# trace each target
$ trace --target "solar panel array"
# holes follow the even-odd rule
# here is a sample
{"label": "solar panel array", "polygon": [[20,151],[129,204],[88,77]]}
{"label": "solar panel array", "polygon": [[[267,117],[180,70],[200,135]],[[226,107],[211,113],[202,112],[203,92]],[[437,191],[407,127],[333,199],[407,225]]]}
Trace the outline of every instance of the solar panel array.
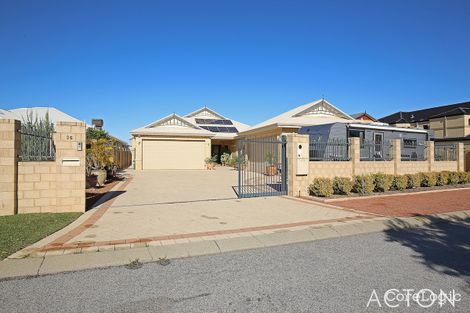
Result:
{"label": "solar panel array", "polygon": [[196,118],[195,120],[197,124],[216,125],[233,125],[232,121],[231,120],[219,119],[204,119]]}
{"label": "solar panel array", "polygon": [[238,131],[236,127],[217,126],[199,126],[202,128],[208,130],[212,132],[227,133],[238,133]]}

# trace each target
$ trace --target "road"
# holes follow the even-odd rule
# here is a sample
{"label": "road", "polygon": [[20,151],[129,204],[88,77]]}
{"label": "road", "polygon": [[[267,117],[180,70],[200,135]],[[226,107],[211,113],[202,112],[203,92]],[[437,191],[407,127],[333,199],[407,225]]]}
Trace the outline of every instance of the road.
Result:
{"label": "road", "polygon": [[[154,263],[144,265],[138,269],[119,267],[62,274],[0,282],[0,311],[5,312],[237,312],[469,312],[470,305],[470,219],[454,223],[443,223],[437,220],[427,229],[400,231],[392,231],[240,252],[176,260],[165,266]],[[387,308],[383,300],[384,292],[390,288],[419,290],[427,288],[437,292],[441,289],[447,291],[455,290],[461,296],[454,309],[448,302],[441,309],[437,301],[428,309],[423,309],[415,302],[411,301],[408,308],[405,302],[389,302],[399,307],[393,309]],[[374,289],[382,306],[375,300],[366,308]]]}

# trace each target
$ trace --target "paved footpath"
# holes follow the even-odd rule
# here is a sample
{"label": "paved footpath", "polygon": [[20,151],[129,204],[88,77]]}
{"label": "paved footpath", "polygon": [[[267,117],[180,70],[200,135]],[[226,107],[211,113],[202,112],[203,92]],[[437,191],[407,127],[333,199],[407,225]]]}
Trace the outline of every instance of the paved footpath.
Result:
{"label": "paved footpath", "polygon": [[371,218],[314,225],[293,227],[272,232],[255,231],[231,238],[213,236],[202,240],[179,243],[171,241],[166,244],[138,243],[132,244],[130,248],[126,246],[122,248],[117,247],[113,250],[96,251],[92,249],[88,252],[82,250],[76,253],[72,249],[60,255],[44,253],[44,255],[36,257],[13,257],[0,262],[0,279],[27,276],[35,276],[70,271],[74,271],[93,268],[102,268],[112,266],[126,265],[135,260],[145,263],[159,261],[166,259],[172,259],[224,253],[227,252],[268,247],[333,238],[346,237],[354,235],[387,231],[393,229],[406,229],[425,226],[437,219],[444,221],[452,221],[470,218],[470,210],[425,217],[391,218]]}
{"label": "paved footpath", "polygon": [[[172,260],[167,266],[151,263],[145,264],[139,269],[116,267],[42,276],[30,279],[14,279],[0,282],[0,312],[175,312],[179,313],[196,312],[333,312],[337,313],[366,312],[382,312],[467,313],[470,306],[470,292],[469,219],[455,223],[433,218],[428,226],[417,229],[412,228],[398,231],[389,231],[244,251]],[[460,301],[455,303],[455,308],[448,303],[441,307],[436,303],[427,309],[421,309],[417,303],[390,302],[400,307],[387,309],[382,299],[385,292],[390,288],[419,290],[425,288],[438,292],[441,288],[447,292],[454,290],[461,295]],[[374,289],[381,300],[381,307],[375,302],[367,309],[367,303]]]}

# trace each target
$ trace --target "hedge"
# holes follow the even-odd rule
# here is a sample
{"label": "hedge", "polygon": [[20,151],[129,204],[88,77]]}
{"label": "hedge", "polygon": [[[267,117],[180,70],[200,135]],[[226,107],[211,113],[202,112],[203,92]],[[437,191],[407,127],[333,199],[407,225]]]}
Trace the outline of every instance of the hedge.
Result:
{"label": "hedge", "polygon": [[335,177],[333,180],[333,189],[335,194],[340,194],[345,195],[350,194],[352,189],[353,185],[351,178],[347,177]]}
{"label": "hedge", "polygon": [[333,184],[331,179],[327,178],[315,178],[309,188],[310,193],[318,197],[329,197],[334,194],[333,193]]}
{"label": "hedge", "polygon": [[310,194],[320,197],[329,197],[334,194],[348,195],[351,191],[361,194],[370,194],[375,191],[380,192],[391,190],[401,190],[421,187],[426,187],[463,184],[470,184],[470,173],[466,172],[457,172],[443,171],[441,172],[431,172],[401,175],[393,175],[382,173],[355,176],[351,179],[347,177],[335,177],[334,179],[324,178],[315,178],[309,187]]}

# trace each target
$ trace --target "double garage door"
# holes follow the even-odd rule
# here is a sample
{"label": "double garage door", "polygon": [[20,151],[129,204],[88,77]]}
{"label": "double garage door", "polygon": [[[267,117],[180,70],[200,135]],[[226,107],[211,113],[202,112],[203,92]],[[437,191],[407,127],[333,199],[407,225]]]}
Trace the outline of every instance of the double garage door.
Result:
{"label": "double garage door", "polygon": [[205,141],[192,141],[162,140],[143,140],[143,169],[204,169],[205,149]]}

